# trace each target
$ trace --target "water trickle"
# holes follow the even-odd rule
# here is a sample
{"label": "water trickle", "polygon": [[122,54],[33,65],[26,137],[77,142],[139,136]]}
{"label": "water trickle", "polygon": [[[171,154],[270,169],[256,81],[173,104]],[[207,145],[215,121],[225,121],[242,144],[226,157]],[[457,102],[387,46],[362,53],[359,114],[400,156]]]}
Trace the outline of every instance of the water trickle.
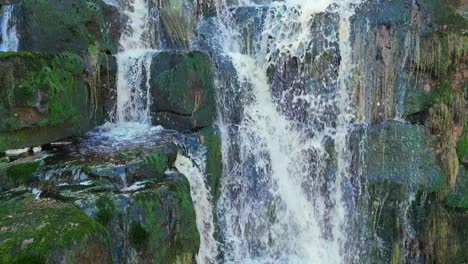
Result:
{"label": "water trickle", "polygon": [[12,20],[12,14],[14,9],[14,5],[3,5],[2,8],[2,14],[0,18],[1,38],[0,48],[0,52],[17,51],[18,47],[18,35],[16,30],[16,26]]}
{"label": "water trickle", "polygon": [[[213,221],[213,209],[211,201],[210,189],[208,188],[206,183],[205,162],[204,156],[200,155],[191,159],[179,154],[175,163],[177,169],[188,178],[190,185],[191,195],[196,213],[196,221],[198,230],[200,234],[200,248],[197,257],[197,263],[201,264],[204,263],[215,263],[217,255],[217,243],[214,238],[215,228]],[[198,163],[194,161],[198,159]]]}

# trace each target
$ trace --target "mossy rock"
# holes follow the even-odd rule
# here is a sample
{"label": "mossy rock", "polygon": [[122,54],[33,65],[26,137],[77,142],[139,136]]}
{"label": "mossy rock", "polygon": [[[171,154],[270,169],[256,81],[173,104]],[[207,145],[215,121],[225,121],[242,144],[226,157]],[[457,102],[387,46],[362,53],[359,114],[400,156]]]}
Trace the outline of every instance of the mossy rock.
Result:
{"label": "mossy rock", "polygon": [[[211,126],[217,117],[215,88],[214,85],[214,76],[210,59],[207,55],[201,52],[191,52],[187,53],[177,52],[161,52],[154,55],[151,67],[151,79],[150,77],[151,91],[153,100],[151,109],[154,123],[164,126],[166,128],[188,131]],[[170,123],[172,118],[160,118],[166,114],[181,117]]]}
{"label": "mossy rock", "polygon": [[190,188],[188,180],[184,177],[180,175],[172,179],[167,179],[160,188],[145,190],[135,193],[132,198],[128,210],[130,230],[130,241],[133,248],[142,260],[158,263],[177,263],[180,259],[190,260],[182,263],[192,263],[199,249],[200,239],[196,224],[195,212],[190,195]]}
{"label": "mossy rock", "polygon": [[438,202],[432,206],[431,210],[430,219],[426,233],[427,240],[426,243],[428,246],[426,250],[427,258],[427,263],[465,263],[468,259],[468,239],[467,241],[468,234],[468,210],[455,210],[450,208],[446,208]]}
{"label": "mossy rock", "polygon": [[459,175],[458,175],[456,184],[455,189],[447,195],[446,200],[446,206],[453,209],[459,209],[468,210],[468,169],[464,167],[461,167],[460,170]]}
{"label": "mossy rock", "polygon": [[5,190],[17,187],[22,185],[26,185],[31,184],[35,182],[35,174],[38,170],[40,166],[41,162],[33,160],[27,159],[24,161],[18,161],[1,165],[0,166],[0,190]]}
{"label": "mossy rock", "polygon": [[0,224],[2,231],[0,235],[0,263],[58,263],[62,262],[71,263],[111,263],[111,259],[108,234],[104,228],[73,205],[50,199],[42,199],[36,200],[32,195],[27,194],[0,201]]}
{"label": "mossy rock", "polygon": [[20,0],[16,2],[17,8],[15,15],[18,22],[18,31],[20,35],[20,43],[19,50],[26,51],[67,52],[84,53],[90,45],[97,45],[100,50],[113,52],[111,51],[117,50],[112,45],[101,8],[102,0],[69,0],[65,1],[55,0]]}
{"label": "mossy rock", "polygon": [[[468,167],[468,132],[466,132],[461,138],[457,146],[457,149],[458,157],[461,163]],[[466,129],[468,129],[467,127]]]}
{"label": "mossy rock", "polygon": [[56,54],[21,52],[17,53],[6,53],[0,54],[0,116],[2,120],[0,127],[0,151],[8,149],[25,147],[45,144],[63,138],[81,134],[87,131],[98,123],[95,113],[97,108],[90,103],[90,99],[97,92],[88,87],[83,74],[86,68],[84,60],[78,56],[70,53]]}

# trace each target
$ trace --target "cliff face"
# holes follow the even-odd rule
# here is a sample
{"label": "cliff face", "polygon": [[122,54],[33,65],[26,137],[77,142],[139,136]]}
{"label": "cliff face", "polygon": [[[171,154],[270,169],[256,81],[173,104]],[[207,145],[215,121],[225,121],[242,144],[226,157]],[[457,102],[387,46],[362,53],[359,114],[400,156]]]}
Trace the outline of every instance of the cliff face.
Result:
{"label": "cliff face", "polygon": [[[148,2],[148,12],[153,18],[145,38],[163,51],[152,54],[149,62],[138,69],[138,87],[147,89],[143,99],[148,102],[149,123],[174,130],[163,136],[151,134],[146,136],[143,144],[132,143],[111,152],[100,152],[102,137],[86,147],[77,142],[90,142],[84,134],[109,121],[116,121],[118,74],[117,64],[122,34],[129,34],[128,17],[121,7],[129,5],[126,1],[81,1],[19,0],[0,2],[1,6],[14,4],[13,19],[19,39],[17,52],[0,53],[0,229],[0,262],[147,263],[194,263],[201,244],[189,182],[174,166],[176,153],[190,153],[190,148],[204,148],[206,175],[215,209],[220,196],[222,171],[235,171],[234,161],[246,153],[238,146],[221,142],[221,132],[213,125],[219,118],[231,125],[222,139],[236,138],[246,103],[252,100],[248,93],[240,92],[237,74],[232,61],[218,55],[216,16],[220,15],[219,5],[211,1],[153,0]],[[468,35],[467,5],[453,0],[424,0],[418,1],[378,0],[363,2],[350,19],[350,51],[353,64],[350,80],[351,100],[356,112],[349,137],[350,171],[359,178],[361,195],[353,204],[361,214],[349,221],[357,241],[348,242],[362,247],[355,259],[367,263],[463,263],[468,261],[468,132]],[[311,48],[303,58],[288,56],[269,68],[266,77],[279,110],[299,127],[336,125],[333,121],[334,109],[323,109],[330,112],[329,119],[316,121],[307,111],[310,102],[296,98],[309,92],[315,98],[332,98],[342,59],[338,39],[340,16],[335,11],[313,15]],[[226,1],[232,16],[230,21],[240,29],[242,44],[239,52],[249,54],[254,52],[269,10],[262,6],[272,1],[254,1],[258,6],[237,7],[235,1]],[[337,176],[338,159],[331,142],[324,151],[324,174],[332,180]],[[45,153],[18,157],[6,156],[2,151],[43,146]],[[222,242],[223,234],[217,219],[223,212],[214,215],[218,239]],[[74,141],[70,147],[53,147],[55,141]],[[91,135],[105,134],[107,128],[98,128]],[[221,152],[221,144],[228,144],[228,152]],[[311,83],[317,89],[308,91]]]}

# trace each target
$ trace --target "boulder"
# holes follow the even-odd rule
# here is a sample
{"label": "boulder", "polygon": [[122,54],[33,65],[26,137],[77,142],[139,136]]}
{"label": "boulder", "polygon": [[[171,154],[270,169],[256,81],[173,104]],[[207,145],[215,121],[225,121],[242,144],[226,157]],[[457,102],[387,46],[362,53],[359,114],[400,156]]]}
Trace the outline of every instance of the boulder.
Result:
{"label": "boulder", "polygon": [[210,126],[213,124],[217,116],[216,103],[216,93],[214,85],[214,79],[212,67],[209,57],[201,52],[190,52],[186,53],[178,52],[168,52],[164,51],[154,55],[151,66],[151,75],[150,80],[152,100],[151,107],[151,113],[154,124],[162,125],[166,128],[184,131],[191,131]]}

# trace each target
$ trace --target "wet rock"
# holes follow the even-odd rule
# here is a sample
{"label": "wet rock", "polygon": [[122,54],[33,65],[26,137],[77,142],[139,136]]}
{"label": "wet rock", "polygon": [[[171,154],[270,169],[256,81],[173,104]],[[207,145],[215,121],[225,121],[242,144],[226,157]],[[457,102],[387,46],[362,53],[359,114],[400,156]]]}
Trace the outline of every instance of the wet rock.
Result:
{"label": "wet rock", "polygon": [[166,128],[184,131],[190,131],[211,126],[215,120],[217,115],[216,104],[216,99],[212,66],[208,56],[203,53],[199,52],[179,53],[181,52],[162,52],[154,55],[151,67],[151,75],[150,82],[153,101],[151,105],[151,112],[154,124],[162,125]]}
{"label": "wet rock", "polygon": [[18,32],[20,36],[19,51],[43,51],[56,53],[66,51],[80,53],[85,52],[89,46],[97,46],[100,50],[112,52],[117,49],[111,42],[100,5],[102,3],[100,0],[82,1],[78,0],[64,1],[48,1],[22,0],[16,2],[15,16],[18,24]]}
{"label": "wet rock", "polygon": [[363,177],[371,184],[385,181],[394,182],[405,187],[408,190],[437,190],[445,187],[445,176],[440,167],[437,160],[433,140],[426,137],[424,127],[395,121],[389,121],[375,125],[365,126],[356,131],[351,140],[357,147],[360,143],[360,149],[354,149],[353,153],[356,155],[356,164],[360,164]]}

